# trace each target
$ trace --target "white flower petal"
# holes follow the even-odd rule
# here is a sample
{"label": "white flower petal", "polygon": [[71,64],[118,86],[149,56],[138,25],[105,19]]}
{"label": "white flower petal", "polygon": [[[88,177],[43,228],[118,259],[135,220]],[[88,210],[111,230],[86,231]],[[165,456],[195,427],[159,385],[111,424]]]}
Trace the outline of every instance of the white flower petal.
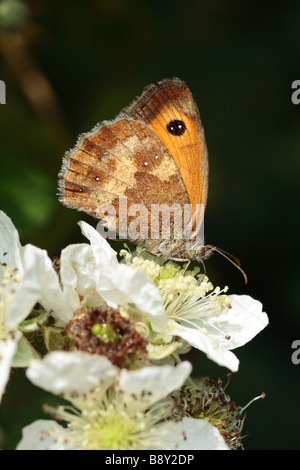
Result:
{"label": "white flower petal", "polygon": [[187,450],[229,450],[223,438],[217,428],[208,422],[201,419],[185,418],[178,422],[170,422],[163,424],[158,427],[165,438],[162,438],[162,449]]}
{"label": "white flower petal", "polygon": [[47,311],[53,311],[53,315],[64,323],[68,323],[73,317],[74,313],[81,305],[94,306],[99,306],[103,300],[99,293],[97,292],[96,287],[99,277],[99,269],[96,265],[91,246],[87,244],[74,244],[68,246],[62,250],[60,260],[60,276],[62,289],[57,275],[54,271],[54,276],[50,285],[42,294],[41,303]]}
{"label": "white flower petal", "polygon": [[68,430],[59,425],[56,421],[50,420],[38,420],[23,428],[21,441],[17,444],[16,450],[72,450],[68,443],[69,439]]}
{"label": "white flower petal", "polygon": [[26,372],[27,377],[36,385],[55,394],[73,394],[71,392],[84,393],[100,383],[106,386],[112,383],[117,373],[117,370],[106,357],[86,353],[79,351],[72,352],[57,351],[49,353],[43,360],[38,360],[32,361]]}
{"label": "white flower petal", "polygon": [[[40,297],[44,293],[48,293],[51,288],[53,279],[56,278],[56,283],[58,284],[57,276],[52,267],[52,263],[45,250],[42,250],[30,244],[22,247],[20,243],[18,233],[11,220],[7,215],[0,211],[0,262],[5,262],[8,267],[16,269],[19,281],[14,283],[13,289],[14,293],[13,298],[6,313],[5,326],[8,329],[16,329],[19,323],[24,320]],[[3,266],[0,265],[0,281],[2,278]]]}
{"label": "white flower petal", "polygon": [[74,309],[73,311],[72,304],[68,300],[64,294],[60,284],[59,278],[53,266],[52,262],[49,257],[44,268],[45,270],[44,275],[45,281],[45,285],[40,295],[39,301],[46,311],[52,312],[54,317],[66,323],[73,317]]}
{"label": "white flower petal", "polygon": [[163,331],[167,323],[167,318],[158,289],[154,285],[145,274],[125,265],[118,263],[115,252],[110,247],[106,240],[92,227],[84,222],[80,222],[80,226],[84,234],[90,241],[92,245],[84,244],[71,245],[62,250],[60,261],[60,277],[62,285],[61,290],[57,277],[52,279],[49,288],[43,292],[41,302],[47,310],[53,310],[53,315],[66,323],[72,318],[75,311],[82,305],[90,307],[97,307],[105,301],[111,306],[116,308],[127,303],[133,303],[148,317],[154,330]]}
{"label": "white flower petal", "polygon": [[20,280],[16,285],[15,293],[8,312],[7,315],[6,324],[7,328],[16,328],[19,323],[25,319],[44,292],[50,289],[51,279],[54,274],[51,261],[45,250],[42,250],[32,245],[27,245],[21,249],[21,261],[23,274]]}
{"label": "white flower petal", "polygon": [[233,372],[238,371],[239,361],[237,358],[232,352],[225,349],[222,344],[219,343],[215,337],[192,328],[185,327],[173,321],[169,321],[168,326],[167,332],[172,334],[175,336],[179,336],[186,341],[191,345],[196,348],[202,351],[206,354],[208,358],[212,360],[221,366],[224,366],[228,368]]}
{"label": "white flower petal", "polygon": [[83,221],[79,221],[79,225],[83,234],[90,242],[97,265],[98,264],[116,264],[118,263],[115,251],[111,247],[104,237],[101,236],[99,232],[90,225]]}
{"label": "white flower petal", "polygon": [[231,350],[244,345],[252,339],[262,330],[268,325],[268,316],[263,310],[262,303],[247,295],[231,295],[229,296],[232,300],[232,308],[223,311],[211,318],[210,324],[207,328],[209,331],[214,332],[222,348],[229,350]]}
{"label": "white flower petal", "polygon": [[[0,211],[0,262],[5,262],[9,266],[13,268],[21,268],[21,261],[20,254],[21,246],[18,233],[11,220],[3,211]],[[2,270],[0,265],[0,284],[2,280]]]}
{"label": "white flower petal", "polygon": [[75,245],[71,245],[64,249],[61,254],[61,269],[60,273],[63,286],[63,290],[66,300],[72,307],[73,312],[82,304],[90,306],[98,306],[102,303],[102,299],[96,288],[99,276],[99,270],[101,267],[97,267],[91,246],[87,244],[77,244]]}
{"label": "white flower petal", "polygon": [[[98,290],[106,301],[112,306],[116,307],[126,303],[132,302],[147,316],[151,323],[152,328],[157,331],[163,331],[167,323],[167,318],[159,291],[153,283],[148,278],[145,274],[126,265],[120,264],[115,266],[105,266],[101,280],[101,285],[98,286]],[[105,283],[104,275],[106,279]]]}
{"label": "white flower petal", "polygon": [[[131,395],[139,396],[144,395],[149,404],[157,401],[164,397],[176,389],[180,388],[191,373],[192,367],[190,363],[185,361],[175,367],[167,365],[161,366],[146,367],[132,371],[122,369],[120,376],[120,389]],[[134,404],[137,406],[139,402],[137,399]]]}
{"label": "white flower petal", "polygon": [[11,363],[17,347],[17,343],[21,333],[16,332],[14,339],[8,339],[5,341],[0,341],[0,402],[1,400],[9,377],[10,371]]}
{"label": "white flower petal", "polygon": [[167,323],[167,317],[164,310],[160,294],[158,290],[148,278],[146,275],[125,265],[118,263],[115,253],[105,239],[92,227],[84,222],[79,222],[82,232],[90,241],[95,263],[97,269],[93,277],[96,281],[96,287],[98,292],[110,306],[117,307],[123,304],[131,302],[135,304],[150,320],[153,328],[158,331],[163,331]]}

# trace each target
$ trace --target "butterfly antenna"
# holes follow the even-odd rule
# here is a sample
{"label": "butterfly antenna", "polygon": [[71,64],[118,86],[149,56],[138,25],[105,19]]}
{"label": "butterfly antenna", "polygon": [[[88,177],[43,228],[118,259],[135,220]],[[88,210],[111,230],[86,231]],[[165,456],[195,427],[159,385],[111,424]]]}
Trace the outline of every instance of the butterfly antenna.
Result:
{"label": "butterfly antenna", "polygon": [[207,245],[205,246],[212,250],[217,252],[225,258],[239,270],[242,274],[244,278],[246,285],[248,282],[248,278],[245,272],[241,267],[241,264],[239,259],[232,254],[224,250],[211,245]]}

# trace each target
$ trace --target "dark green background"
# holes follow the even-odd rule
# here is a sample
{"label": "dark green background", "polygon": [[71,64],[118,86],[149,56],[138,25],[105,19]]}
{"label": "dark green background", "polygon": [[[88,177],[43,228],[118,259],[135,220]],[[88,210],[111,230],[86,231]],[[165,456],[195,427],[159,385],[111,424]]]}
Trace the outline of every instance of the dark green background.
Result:
{"label": "dark green background", "polygon": [[[74,145],[78,134],[89,130],[99,121],[112,118],[150,83],[166,77],[177,76],[186,81],[198,103],[205,130],[210,159],[210,184],[205,227],[206,241],[238,256],[250,279],[246,287],[240,272],[217,254],[206,263],[207,273],[215,285],[229,284],[231,292],[249,294],[263,302],[271,324],[250,343],[235,352],[241,361],[239,373],[234,374],[228,391],[238,404],[244,405],[253,397],[264,391],[267,397],[249,407],[245,428],[251,434],[244,442],[246,449],[300,449],[298,430],[300,417],[299,382],[300,367],[291,362],[291,343],[300,336],[299,287],[299,243],[300,107],[291,102],[292,82],[300,78],[300,5],[299,1],[276,2],[167,0],[163,1],[114,0],[96,1],[25,1],[28,18],[17,7],[10,18],[5,16],[0,38],[1,78],[7,85],[7,104],[0,107],[0,208],[9,215],[20,232],[22,244],[31,243],[47,249],[52,257],[69,243],[84,241],[76,221],[83,219],[93,224],[92,218],[60,206],[56,194],[57,178],[63,153]],[[0,409],[0,445],[11,449],[20,439],[20,427],[42,416],[41,404],[52,399],[23,380],[22,371],[13,374]],[[196,355],[193,359],[196,373],[225,378],[226,370]]]}

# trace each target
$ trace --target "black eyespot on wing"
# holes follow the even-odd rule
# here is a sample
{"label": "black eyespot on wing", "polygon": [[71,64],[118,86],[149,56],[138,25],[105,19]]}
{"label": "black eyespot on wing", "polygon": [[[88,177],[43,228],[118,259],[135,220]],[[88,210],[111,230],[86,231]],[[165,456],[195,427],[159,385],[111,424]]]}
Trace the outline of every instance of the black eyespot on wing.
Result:
{"label": "black eyespot on wing", "polygon": [[173,134],[171,135],[179,136],[183,135],[186,129],[186,125],[185,125],[184,121],[180,120],[173,120],[169,122],[166,127],[169,133]]}

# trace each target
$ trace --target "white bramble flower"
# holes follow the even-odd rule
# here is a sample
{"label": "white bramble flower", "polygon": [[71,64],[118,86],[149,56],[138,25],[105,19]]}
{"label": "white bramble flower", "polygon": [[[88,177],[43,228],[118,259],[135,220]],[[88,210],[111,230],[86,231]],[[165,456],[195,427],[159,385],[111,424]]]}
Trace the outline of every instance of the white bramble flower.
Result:
{"label": "white bramble flower", "polygon": [[114,308],[120,308],[123,313],[135,320],[136,327],[143,331],[150,343],[148,349],[150,358],[157,360],[167,357],[187,344],[204,352],[208,358],[233,371],[237,371],[239,362],[232,350],[243,345],[249,341],[267,325],[268,317],[262,310],[262,304],[248,296],[226,295],[227,289],[214,288],[206,276],[197,276],[197,271],[188,271],[183,277],[181,268],[172,264],[161,266],[156,262],[138,257],[133,257],[123,250],[121,254],[125,257],[126,264],[117,262],[116,254],[108,243],[95,229],[85,222],[79,222],[81,230],[91,243],[74,244],[67,247],[61,252],[59,277],[52,267],[51,280],[43,291],[40,301],[46,311],[51,311],[64,327],[73,317],[75,312],[83,306],[90,308],[97,308],[105,303]]}
{"label": "white bramble flower", "polygon": [[[18,449],[104,449],[108,450],[163,449],[229,449],[240,445],[243,420],[241,413],[218,387],[209,387],[204,383],[198,388],[186,384],[192,369],[190,363],[182,362],[177,365],[151,365],[151,361],[166,359],[169,363],[181,353],[194,347],[204,352],[211,360],[234,371],[238,369],[238,360],[232,350],[248,342],[268,324],[268,317],[262,310],[261,303],[245,295],[227,295],[227,289],[214,288],[208,278],[195,270],[185,272],[174,264],[162,266],[157,262],[121,251],[124,261],[118,262],[116,254],[104,238],[92,227],[83,221],[78,224],[89,243],[73,244],[61,251],[58,272],[45,251],[31,245],[21,246],[18,233],[11,221],[4,213],[0,211],[0,402],[12,367],[28,367],[27,376],[34,384],[62,397],[71,404],[44,408],[54,419],[37,421],[24,428]],[[32,332],[34,328],[42,332],[47,350],[67,348],[74,350],[49,352],[42,360],[23,333]],[[41,307],[34,311],[36,303]],[[56,420],[66,423],[61,426]]]}
{"label": "white bramble flower", "polygon": [[85,222],[79,222],[82,232],[91,243],[73,244],[62,250],[60,258],[60,266],[59,277],[53,269],[52,281],[44,291],[41,300],[41,304],[65,325],[73,318],[74,312],[83,306],[90,308],[101,306],[104,301],[110,306],[115,308],[121,305],[132,303],[145,315],[156,329],[166,327],[167,317],[164,310],[159,292],[146,275],[118,262],[116,255],[108,243],[95,229]]}
{"label": "white bramble flower", "polygon": [[[187,271],[183,277],[183,270],[171,264],[160,266],[156,261],[147,259],[137,256],[133,257],[124,250],[120,254],[124,256],[125,262],[136,269],[145,273],[157,287],[161,295],[168,320],[166,327],[161,326],[159,330],[162,334],[154,336],[154,341],[159,345],[152,344],[150,351],[156,359],[162,358],[164,354],[168,355],[182,345],[173,339],[179,337],[190,345],[204,352],[207,356],[218,364],[227,367],[233,372],[238,370],[239,361],[231,350],[241,346],[248,342],[268,324],[268,317],[262,310],[262,303],[246,295],[227,295],[227,287],[222,290],[218,287],[214,288],[207,276],[197,276],[197,271]],[[161,343],[165,343],[163,348]]]}
{"label": "white bramble flower", "polygon": [[[17,230],[8,216],[0,210],[0,401],[1,399],[9,376],[11,365],[25,366],[24,359],[20,361],[13,359],[17,351],[18,343],[26,341],[18,329],[20,324],[29,314],[41,295],[42,291],[46,289],[49,281],[49,273],[52,269],[52,263],[45,250],[42,250],[32,245],[21,246]],[[29,345],[26,351],[30,358],[31,352]],[[32,351],[33,358],[37,356]]]}
{"label": "white bramble flower", "polygon": [[66,422],[68,427],[63,427],[53,420],[38,420],[23,429],[23,436],[17,447],[18,450],[134,450],[149,449],[229,449],[216,427],[204,420],[186,417],[180,420],[171,420],[174,402],[165,398],[172,392],[182,386],[192,370],[189,362],[183,362],[176,366],[161,366],[145,367],[134,371],[120,370],[114,366],[104,357],[78,351],[76,352],[51,352],[41,361],[32,361],[27,371],[28,378],[35,384],[53,393],[61,395],[71,402],[71,406],[60,406],[54,409],[48,408],[48,412],[58,419]]}

